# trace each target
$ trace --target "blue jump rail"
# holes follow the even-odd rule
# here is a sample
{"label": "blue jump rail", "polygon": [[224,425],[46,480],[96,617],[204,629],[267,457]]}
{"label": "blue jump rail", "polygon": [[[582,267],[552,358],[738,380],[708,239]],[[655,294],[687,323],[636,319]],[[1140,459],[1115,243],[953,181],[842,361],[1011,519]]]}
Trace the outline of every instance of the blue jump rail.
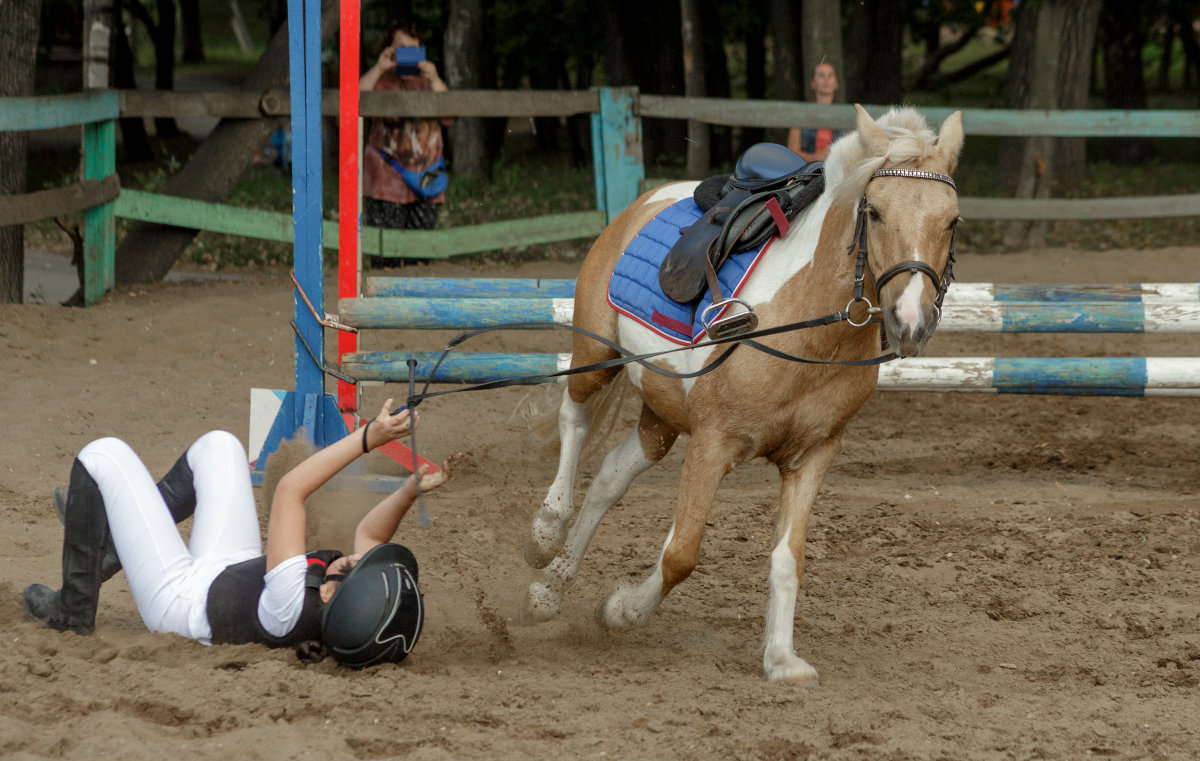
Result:
{"label": "blue jump rail", "polygon": [[[1052,301],[1064,302],[1099,301],[1200,301],[1200,283],[1054,284],[1003,284],[962,282],[953,284],[946,297],[949,303],[989,303],[993,301]],[[367,279],[362,294],[371,297],[472,298],[508,298],[539,297],[570,298],[574,296],[575,281],[571,279],[516,278],[371,277]]]}
{"label": "blue jump rail", "polygon": [[[987,303],[969,303],[948,299],[944,307],[941,330],[953,332],[1030,333],[1200,333],[1200,299],[1182,303],[1150,303],[1139,301],[1022,302],[997,300]],[[572,323],[573,298],[540,298],[527,296],[519,298],[468,298],[386,297],[343,299],[339,305],[340,320],[359,329],[385,328],[406,329],[453,329],[468,330],[514,323],[537,322]]]}
{"label": "blue jump rail", "polygon": [[[1109,396],[1200,396],[1200,358],[1180,357],[1021,358],[925,357],[897,360],[880,366],[878,388],[897,391],[951,391],[1038,394],[1063,394]],[[570,367],[570,354],[510,354],[455,352],[446,357],[433,378],[429,376],[442,353],[393,351],[346,354],[341,369],[362,380],[395,381],[407,379],[407,359],[417,359],[417,380],[438,383],[480,383],[554,373]]]}

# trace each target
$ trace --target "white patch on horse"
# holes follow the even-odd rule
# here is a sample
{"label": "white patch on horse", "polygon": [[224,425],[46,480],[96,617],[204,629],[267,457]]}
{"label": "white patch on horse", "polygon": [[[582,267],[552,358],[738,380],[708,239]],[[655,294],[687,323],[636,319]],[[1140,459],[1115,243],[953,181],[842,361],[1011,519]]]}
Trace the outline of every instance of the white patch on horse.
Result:
{"label": "white patch on horse", "polygon": [[663,186],[656,190],[645,202],[645,204],[651,204],[667,200],[673,201],[678,201],[692,196],[696,188],[701,183],[693,181],[672,183]]}
{"label": "white patch on horse", "polygon": [[[909,328],[913,334],[917,332],[921,319],[921,307],[920,300],[925,286],[925,276],[918,274],[910,275],[909,281],[896,303],[896,310],[897,316],[901,323]],[[912,259],[920,261],[919,256],[915,251]]]}
{"label": "white patch on horse", "polygon": [[[618,320],[618,332],[621,344],[632,353],[639,354],[655,352],[679,347],[680,345],[667,340],[644,325],[624,315],[619,315]],[[714,349],[704,349],[697,351],[682,351],[662,356],[652,361],[664,365],[673,372],[693,372],[715,357]],[[637,363],[626,364],[631,382],[638,390],[642,390],[642,378],[644,373],[650,372]],[[685,394],[691,391],[695,379],[684,379],[683,383]]]}
{"label": "white patch on horse", "polygon": [[769,579],[769,594],[765,622],[763,665],[765,678],[771,681],[792,681],[804,683],[816,683],[818,676],[814,668],[794,653],[794,625],[795,603],[799,587],[796,560],[790,548],[790,528],[780,539],[770,556]]}
{"label": "white patch on horse", "polygon": [[573,511],[572,493],[581,445],[591,423],[591,405],[575,403],[569,395],[564,393],[559,413],[560,453],[558,472],[541,507],[534,516],[531,538],[526,550],[527,562],[536,567],[542,567],[556,555],[562,543],[566,524]]}
{"label": "white patch on horse", "polygon": [[823,193],[815,202],[793,219],[788,234],[773,242],[748,279],[739,296],[751,304],[762,304],[771,300],[780,287],[795,274],[812,262],[826,214],[832,201],[829,193]]}
{"label": "white patch on horse", "polygon": [[604,624],[614,629],[629,629],[647,624],[663,599],[663,581],[662,554],[670,544],[674,535],[675,527],[673,522],[652,574],[639,585],[624,584],[604,602],[601,609]]}

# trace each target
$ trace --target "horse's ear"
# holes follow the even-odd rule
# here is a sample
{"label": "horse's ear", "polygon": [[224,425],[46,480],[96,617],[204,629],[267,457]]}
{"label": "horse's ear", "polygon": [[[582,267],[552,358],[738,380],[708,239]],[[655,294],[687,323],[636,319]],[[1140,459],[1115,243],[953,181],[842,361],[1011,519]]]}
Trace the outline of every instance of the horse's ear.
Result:
{"label": "horse's ear", "polygon": [[857,115],[857,131],[870,156],[884,156],[890,143],[889,138],[860,104],[854,104]]}
{"label": "horse's ear", "polygon": [[948,173],[952,174],[957,165],[964,141],[964,136],[961,111],[956,111],[947,117],[940,128],[937,143],[939,149],[947,163]]}

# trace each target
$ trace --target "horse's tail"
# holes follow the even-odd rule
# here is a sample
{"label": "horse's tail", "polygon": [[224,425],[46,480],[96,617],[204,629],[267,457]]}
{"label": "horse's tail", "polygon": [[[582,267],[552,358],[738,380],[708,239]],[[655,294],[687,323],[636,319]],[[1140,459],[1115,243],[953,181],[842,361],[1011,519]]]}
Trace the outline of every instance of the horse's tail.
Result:
{"label": "horse's tail", "polygon": [[[522,398],[510,416],[509,422],[523,427],[527,436],[546,449],[548,455],[554,453],[559,443],[558,416],[565,385],[560,383],[537,386]],[[582,446],[582,458],[588,458],[599,451],[610,435],[618,420],[630,387],[627,371],[622,370],[611,382],[589,400],[591,423]]]}
{"label": "horse's tail", "polygon": [[617,423],[622,409],[627,398],[631,384],[626,369],[622,369],[613,380],[593,396],[591,424],[583,442],[581,459],[587,459],[601,450]]}

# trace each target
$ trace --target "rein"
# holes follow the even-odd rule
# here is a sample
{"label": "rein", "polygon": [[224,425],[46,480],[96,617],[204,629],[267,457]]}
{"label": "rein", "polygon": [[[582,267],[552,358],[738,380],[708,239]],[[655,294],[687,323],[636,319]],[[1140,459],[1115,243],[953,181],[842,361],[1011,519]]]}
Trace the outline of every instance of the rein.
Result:
{"label": "rein", "polygon": [[[683,379],[695,378],[717,369],[743,343],[766,354],[790,361],[807,364],[851,366],[868,366],[880,364],[897,358],[894,352],[863,360],[828,360],[800,357],[764,345],[752,339],[847,321],[856,326],[848,311],[840,311],[814,319],[787,324],[695,344],[642,354],[633,354],[620,344],[593,332],[576,326],[545,322],[535,323],[514,323],[491,326],[459,334],[447,346],[431,371],[420,394],[411,394],[407,401],[408,407],[413,408],[423,400],[451,394],[521,385],[534,385],[559,377],[580,374],[637,363],[652,372],[669,377]],[[557,329],[568,330],[588,337],[618,352],[621,356],[612,359],[550,373],[497,380],[463,387],[433,392],[427,391],[439,367],[452,350],[465,341],[488,332],[503,330],[552,330]],[[676,372],[650,363],[651,359],[673,353],[707,348],[731,343],[717,358],[695,371],[687,373]]]}
{"label": "rein", "polygon": [[[741,344],[774,357],[797,363],[848,366],[868,366],[882,364],[898,357],[894,352],[863,360],[840,361],[800,357],[765,345],[754,339],[846,321],[857,328],[879,320],[880,308],[873,306],[863,293],[865,272],[869,271],[866,240],[866,198],[865,192],[858,205],[854,235],[846,254],[857,254],[854,279],[854,297],[843,310],[817,318],[709,340],[701,343],[636,355],[618,343],[591,331],[572,325],[545,322],[535,323],[513,323],[491,326],[461,333],[451,340],[429,373],[421,393],[415,393],[415,360],[408,360],[410,391],[406,406],[413,410],[424,400],[452,394],[522,385],[535,385],[559,377],[581,374],[637,363],[651,372],[673,378],[686,379],[698,377],[718,369]],[[483,334],[501,330],[569,330],[592,339],[621,355],[612,359],[550,373],[515,377],[433,392],[428,391],[440,366],[453,350],[466,341]],[[915,260],[903,261],[889,268],[877,278],[872,275],[876,291],[897,275],[906,272],[922,274],[931,279],[938,291],[935,302],[940,320],[942,301],[953,277],[954,235],[952,231],[948,261],[940,276],[929,264]],[[677,352],[708,348],[726,344],[730,344],[718,357],[694,372],[680,373],[652,364],[649,360]],[[910,169],[879,169],[870,177],[895,176],[938,181],[956,188],[953,179],[946,174]],[[869,309],[863,322],[856,322],[850,314],[850,307],[864,301]]]}

